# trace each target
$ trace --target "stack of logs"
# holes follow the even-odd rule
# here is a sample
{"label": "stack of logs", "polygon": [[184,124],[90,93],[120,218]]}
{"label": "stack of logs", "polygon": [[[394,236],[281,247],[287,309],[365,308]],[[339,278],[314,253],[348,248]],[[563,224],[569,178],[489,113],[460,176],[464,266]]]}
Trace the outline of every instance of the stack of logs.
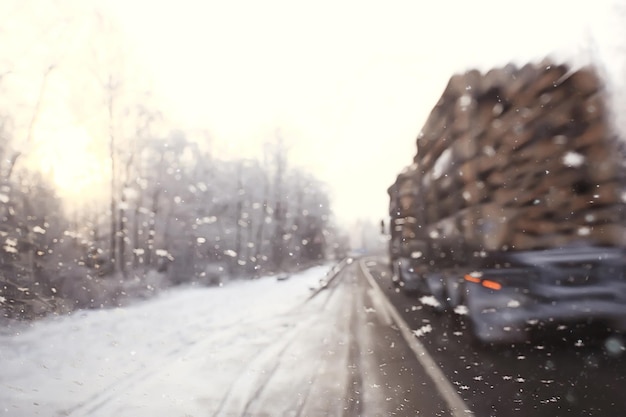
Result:
{"label": "stack of logs", "polygon": [[582,241],[598,245],[620,246],[624,244],[624,236],[621,146],[609,128],[602,84],[591,67],[572,71],[566,66],[544,62],[517,68],[511,65],[482,74],[475,70],[453,76],[418,137],[414,163],[403,171],[389,191],[392,198],[390,213],[404,241],[424,238],[465,244],[479,250],[526,250],[558,247]]}

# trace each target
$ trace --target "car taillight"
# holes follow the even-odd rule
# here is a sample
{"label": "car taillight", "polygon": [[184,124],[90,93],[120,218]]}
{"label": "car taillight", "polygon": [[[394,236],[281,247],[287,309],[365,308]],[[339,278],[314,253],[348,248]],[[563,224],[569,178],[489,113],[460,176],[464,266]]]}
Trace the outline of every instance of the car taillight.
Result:
{"label": "car taillight", "polygon": [[495,281],[487,280],[483,280],[481,284],[485,287],[494,290],[500,290],[502,287],[503,286],[499,283]]}
{"label": "car taillight", "polygon": [[477,274],[466,274],[464,277],[465,280],[469,282],[480,284],[486,288],[494,290],[499,290],[503,287],[502,286],[501,284],[495,281],[487,279],[483,279]]}
{"label": "car taillight", "polygon": [[471,282],[476,283],[480,283],[481,281],[481,279],[472,275],[468,274],[467,273],[464,277],[465,280]]}

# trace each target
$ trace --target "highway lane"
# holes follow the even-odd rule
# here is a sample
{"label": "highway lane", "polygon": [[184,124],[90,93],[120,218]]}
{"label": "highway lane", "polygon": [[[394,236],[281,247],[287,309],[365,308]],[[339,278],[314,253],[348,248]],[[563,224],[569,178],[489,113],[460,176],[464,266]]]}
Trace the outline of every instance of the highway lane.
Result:
{"label": "highway lane", "polygon": [[355,262],[343,271],[339,278],[342,286],[352,294],[353,302],[349,336],[351,343],[351,361],[349,365],[352,380],[357,381],[360,388],[352,392],[357,394],[357,401],[363,405],[352,412],[348,411],[344,416],[458,416],[450,412],[447,400],[437,388],[409,346],[383,304],[382,294],[365,279],[360,265]]}
{"label": "highway lane", "polygon": [[[439,389],[407,342],[385,306],[386,299],[377,286],[365,277],[360,262],[345,262],[322,289],[315,291],[305,303],[275,318],[277,326],[270,325],[262,331],[275,333],[275,337],[252,340],[259,353],[251,362],[228,368],[234,383],[220,396],[214,397],[207,407],[214,417],[268,417],[272,416],[307,417],[384,417],[393,416],[404,417],[427,416],[450,417],[469,416],[463,405],[451,411],[449,395]],[[238,333],[247,333],[251,330],[239,328]],[[241,337],[232,343],[242,344]]]}
{"label": "highway lane", "polygon": [[478,416],[614,416],[626,414],[626,358],[621,337],[614,335],[586,338],[584,333],[571,334],[569,329],[544,334],[542,338],[523,345],[489,348],[474,346],[461,317],[440,313],[430,306],[429,298],[417,295],[408,296],[393,285],[385,258],[365,258],[362,262],[387,298],[412,330],[415,338],[419,340],[470,409]]}
{"label": "highway lane", "polygon": [[323,289],[315,292],[306,303],[278,318],[285,331],[270,326],[267,331],[276,331],[277,337],[258,343],[259,356],[249,363],[240,367],[232,385],[221,398],[215,398],[209,408],[214,416],[267,417],[271,416],[344,417],[404,417],[427,416],[450,417],[469,416],[464,407],[457,407],[456,413],[450,410],[450,400],[436,385],[403,336],[384,305],[386,299],[376,286],[365,278],[361,264],[354,262],[345,264]]}
{"label": "highway lane", "polygon": [[[359,262],[341,262],[328,275],[319,277],[326,285],[311,289],[310,295],[295,303],[284,302],[291,307],[271,309],[267,314],[245,316],[228,325],[205,328],[201,326],[206,317],[198,316],[198,323],[184,324],[180,335],[168,335],[157,343],[167,346],[166,354],[157,366],[152,362],[120,374],[113,385],[106,386],[87,397],[78,397],[63,409],[47,409],[38,415],[81,417],[203,415],[217,417],[398,417],[432,416],[449,417],[465,416],[464,407],[457,407],[458,414],[450,411],[450,397],[440,391],[405,339],[385,307],[386,299],[378,287],[365,277]],[[285,282],[276,281],[262,287],[266,289],[288,285],[298,285],[296,276]],[[12,415],[35,415],[21,401]],[[150,315],[140,306],[128,316]],[[93,355],[104,356],[95,344]],[[93,380],[82,379],[83,384],[95,385]],[[186,328],[200,326],[197,332]],[[240,285],[256,285],[251,281]]]}

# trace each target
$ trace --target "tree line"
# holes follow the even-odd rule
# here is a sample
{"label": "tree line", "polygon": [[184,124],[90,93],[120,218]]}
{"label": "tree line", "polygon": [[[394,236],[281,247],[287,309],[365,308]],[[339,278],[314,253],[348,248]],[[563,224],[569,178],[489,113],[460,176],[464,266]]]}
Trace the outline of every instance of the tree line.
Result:
{"label": "tree line", "polygon": [[[301,268],[324,259],[335,242],[329,198],[325,185],[308,173],[287,166],[287,149],[279,140],[268,145],[263,159],[221,159],[201,149],[198,143],[187,139],[181,132],[174,132],[167,138],[141,138],[122,154],[108,155],[118,160],[119,169],[112,183],[110,201],[66,209],[68,205],[57,195],[54,185],[39,173],[30,169],[0,165],[2,176],[0,191],[0,298],[0,304],[9,317],[26,317],[78,308],[112,306],[119,302],[125,291],[147,296],[159,287],[192,283],[206,285],[220,284],[225,278],[248,278]],[[0,148],[0,161],[11,161],[14,150]]]}
{"label": "tree line", "polygon": [[[256,159],[224,157],[206,132],[186,131],[167,119],[137,73],[139,66],[130,64],[132,56],[122,54],[119,32],[104,15],[80,8],[77,1],[74,15],[55,1],[33,15],[14,0],[0,6],[3,15],[15,22],[28,21],[12,50],[10,32],[0,30],[0,41],[9,46],[0,57],[0,308],[6,317],[31,318],[51,313],[120,305],[131,297],[149,297],[156,289],[181,284],[216,285],[228,278],[252,278],[267,274],[293,270],[323,259],[332,250],[345,251],[346,241],[336,238],[327,187],[312,175],[289,165],[288,146],[278,134],[267,139],[262,154]],[[50,153],[49,142],[59,141],[55,152],[71,154],[62,137],[53,137],[60,118],[68,125],[78,127],[91,141],[84,154],[91,154],[95,161],[83,175],[95,181],[68,197],[59,193],[53,170],[62,168]],[[42,168],[42,161],[48,161],[47,170]]]}

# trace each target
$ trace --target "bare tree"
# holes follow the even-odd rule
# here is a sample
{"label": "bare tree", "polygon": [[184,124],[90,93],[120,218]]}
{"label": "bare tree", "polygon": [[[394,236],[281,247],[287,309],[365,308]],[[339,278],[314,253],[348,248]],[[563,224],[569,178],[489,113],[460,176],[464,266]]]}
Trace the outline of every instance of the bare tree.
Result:
{"label": "bare tree", "polygon": [[243,199],[245,194],[245,190],[243,186],[242,173],[244,161],[239,161],[237,167],[237,190],[235,194],[236,196],[236,232],[235,251],[236,255],[234,259],[237,265],[245,260],[242,257],[242,234],[245,221],[243,217]]}
{"label": "bare tree", "polygon": [[[55,65],[50,65],[44,72],[39,89],[37,98],[33,108],[27,128],[26,136],[24,140],[24,144],[28,148],[32,147],[33,137],[33,132],[38,119],[40,115],[43,101],[48,81],[49,75],[55,67]],[[16,164],[19,158],[23,154],[19,151],[17,151],[10,157],[8,170],[5,178],[10,179],[13,173]]]}
{"label": "bare tree", "polygon": [[286,253],[285,236],[285,224],[288,202],[283,190],[287,160],[287,151],[282,138],[277,131],[273,152],[275,168],[274,183],[274,206],[273,210],[274,230],[272,244],[272,259],[275,270],[280,270],[283,264]]}

